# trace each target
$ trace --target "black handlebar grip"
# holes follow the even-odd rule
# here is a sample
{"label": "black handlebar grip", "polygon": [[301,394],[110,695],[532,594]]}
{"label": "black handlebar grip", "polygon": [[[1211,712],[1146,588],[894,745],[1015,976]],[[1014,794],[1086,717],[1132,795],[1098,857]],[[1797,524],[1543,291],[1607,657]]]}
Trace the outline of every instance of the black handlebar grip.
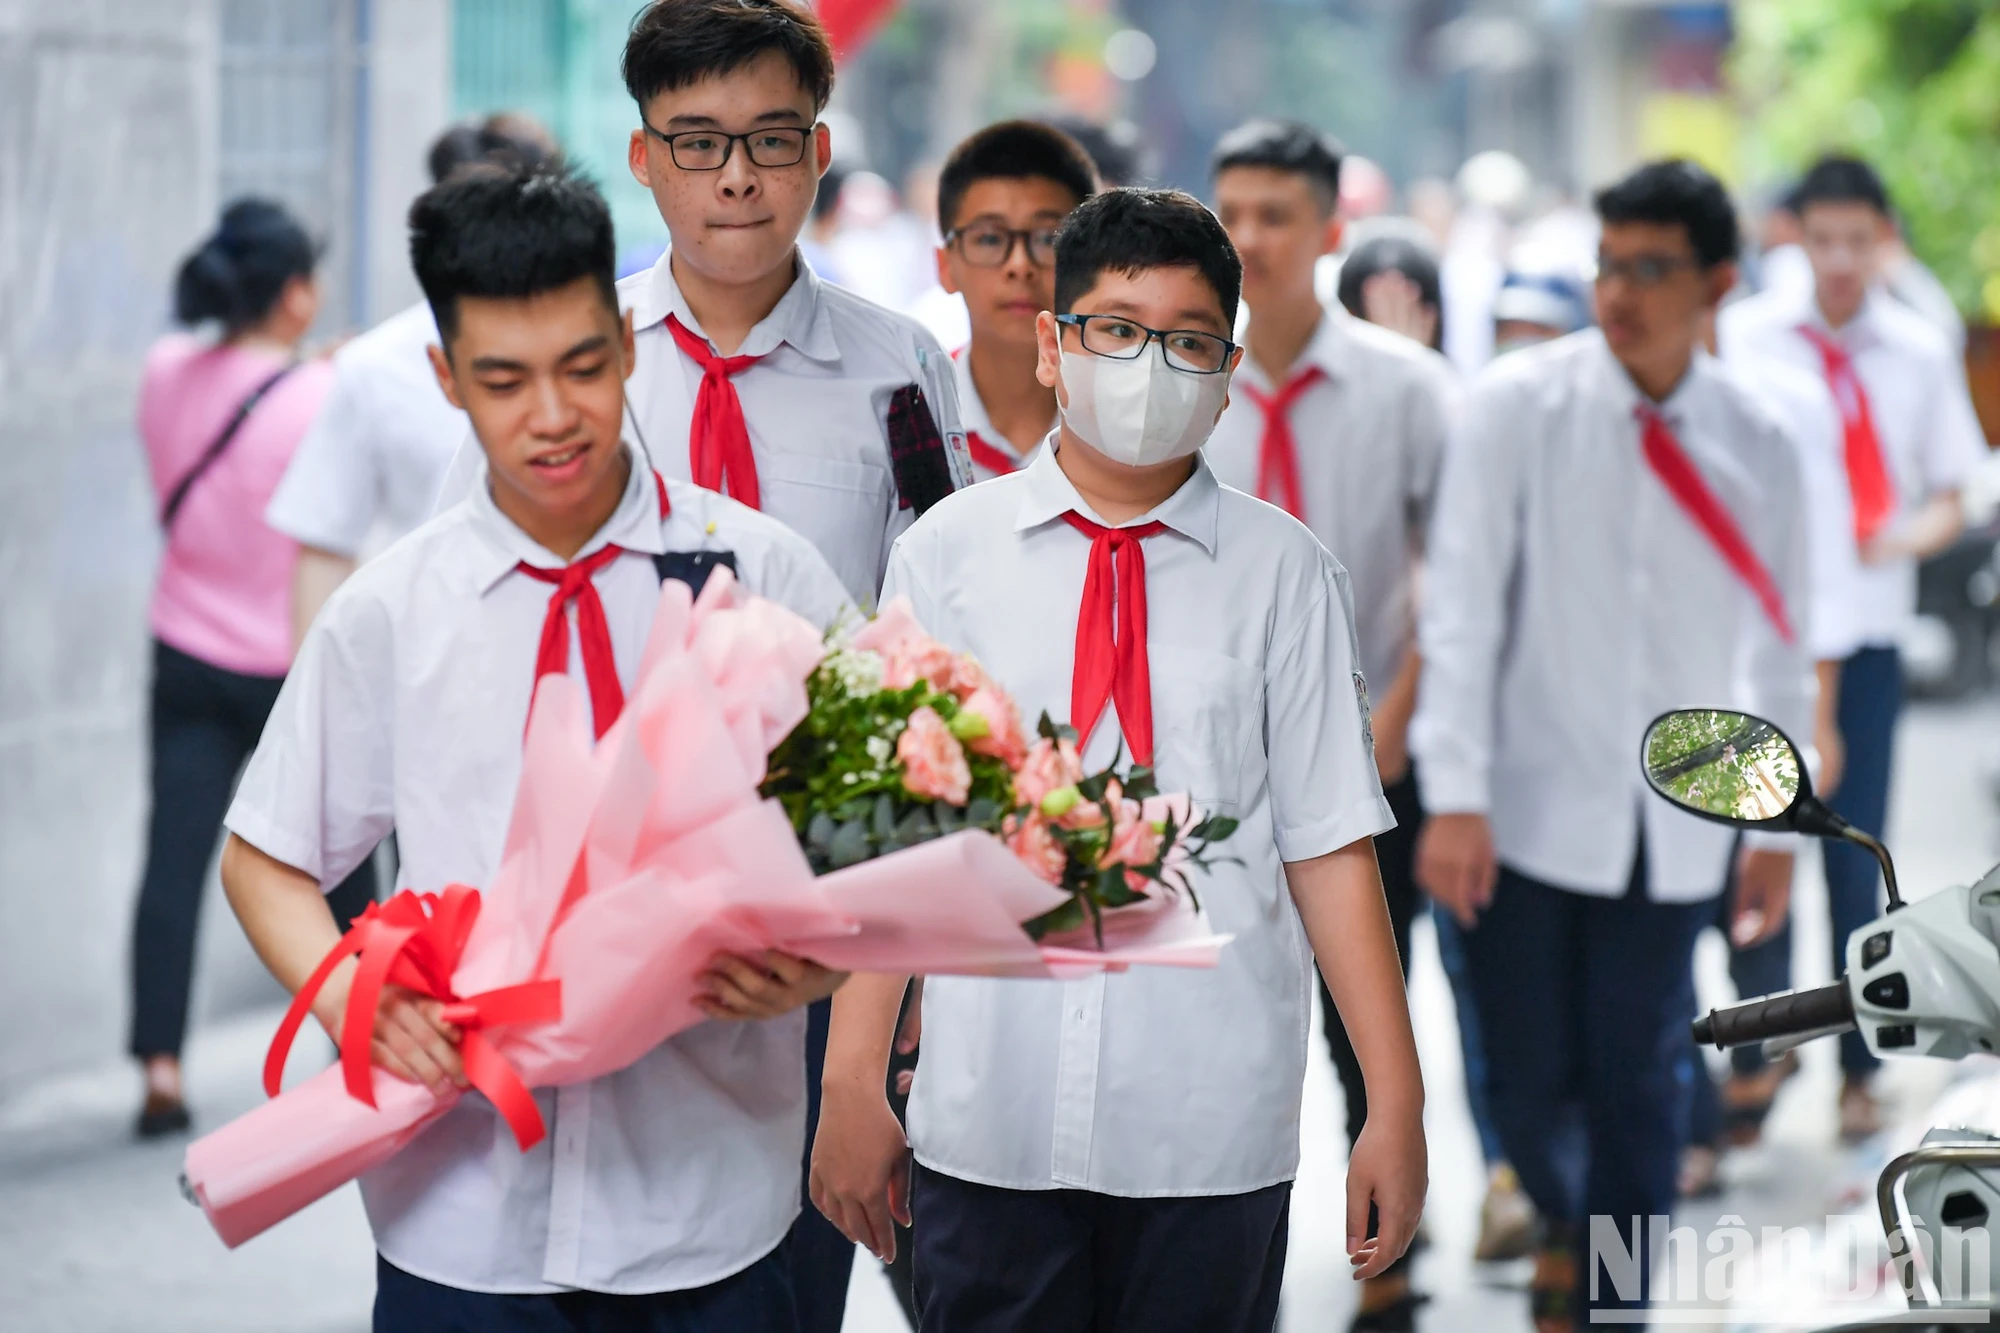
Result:
{"label": "black handlebar grip", "polygon": [[1693,1023],[1693,1038],[1699,1044],[1712,1044],[1721,1049],[1826,1029],[1850,1029],[1857,1026],[1852,1001],[1844,977],[1825,986],[1761,998],[1730,1008],[1713,1011]]}

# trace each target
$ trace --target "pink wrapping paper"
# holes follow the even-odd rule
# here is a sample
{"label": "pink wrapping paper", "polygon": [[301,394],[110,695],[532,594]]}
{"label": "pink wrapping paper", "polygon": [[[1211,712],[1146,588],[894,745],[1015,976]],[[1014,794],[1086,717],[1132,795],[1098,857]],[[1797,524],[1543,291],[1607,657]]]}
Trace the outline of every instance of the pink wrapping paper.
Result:
{"label": "pink wrapping paper", "polygon": [[[780,608],[754,600],[736,606],[726,576],[716,575],[693,608],[683,584],[667,582],[635,696],[613,728],[593,747],[584,699],[568,677],[547,677],[535,692],[520,788],[505,850],[452,983],[461,995],[543,976],[562,980],[563,1014],[556,1023],[496,1031],[494,1045],[531,1087],[582,1082],[626,1066],[704,1017],[694,1006],[695,978],[717,950],[752,952],[796,934],[838,935],[852,928],[827,906],[780,807],[757,797],[764,756],[806,713],[803,681],[822,653],[819,632]],[[386,1161],[455,1101],[375,1069],[373,1109],[350,1096],[334,1066],[190,1145],[183,1168],[187,1186],[227,1245],[236,1246],[344,1183]]]}

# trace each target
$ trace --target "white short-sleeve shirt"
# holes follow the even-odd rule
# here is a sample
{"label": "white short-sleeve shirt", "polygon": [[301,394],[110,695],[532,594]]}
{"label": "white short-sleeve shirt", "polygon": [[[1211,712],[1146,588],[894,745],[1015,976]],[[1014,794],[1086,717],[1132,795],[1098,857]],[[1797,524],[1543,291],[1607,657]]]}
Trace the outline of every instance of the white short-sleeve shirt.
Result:
{"label": "white short-sleeve shirt", "polygon": [[[782,1241],[799,1207],[798,1169],[805,1105],[802,1014],[766,1023],[705,1023],[670,1040],[624,1071],[586,1084],[534,1092],[550,1134],[523,1154],[486,1099],[471,1092],[395,1157],[360,1182],[379,1251],[404,1271],[459,1289],[517,1294],[574,1288],[639,1294],[704,1286],[747,1267]],[[226,820],[232,833],[332,886],[392,830],[398,835],[401,884],[420,891],[487,883],[498,868],[520,771],[522,739],[550,587],[518,571],[516,562],[561,566],[494,507],[482,475],[474,493],[367,564],[332,597],[308,634]],[[733,551],[744,584],[821,624],[835,618],[848,596],[815,550],[777,522],[691,484],[668,482],[672,515],[661,520],[654,476],[637,466],[621,505],[579,557],[614,542],[626,552],[596,575],[622,683],[632,686],[662,582],[651,554],[669,551]],[[570,662],[580,678],[583,657],[573,641]]]}
{"label": "white short-sleeve shirt", "polygon": [[335,382],[325,404],[300,445],[267,509],[266,522],[300,543],[351,558],[388,544],[418,526],[430,515],[455,451],[471,438],[467,417],[443,396],[425,350],[439,338],[429,305],[420,301],[346,343],[334,356]]}
{"label": "white short-sleeve shirt", "polygon": [[[1719,344],[1725,358],[1759,357],[1789,364],[1825,382],[1825,366],[1819,352],[1798,330],[1808,324],[1846,349],[1868,398],[1872,420],[1896,494],[1898,514],[1890,524],[1907,518],[1936,494],[1961,488],[1989,452],[1967,389],[1962,365],[1939,330],[1880,290],[1869,293],[1855,317],[1837,331],[1826,324],[1811,288],[1785,286],[1725,307],[1718,325]],[[1917,560],[1901,558],[1859,566],[1853,586],[1854,637],[1860,645],[1891,645],[1916,611]]]}
{"label": "white short-sleeve shirt", "polygon": [[[1194,885],[1217,930],[1235,934],[1214,971],[1147,969],[1060,983],[936,977],[925,985],[925,1049],[909,1111],[911,1143],[924,1165],[966,1180],[1019,1189],[1071,1187],[1130,1197],[1240,1193],[1292,1178],[1295,1171],[1314,964],[1282,865],[1323,855],[1394,825],[1373,768],[1345,572],[1304,527],[1280,511],[1217,483],[1206,464],[1150,515],[1169,529],[1145,540],[1156,762],[1162,790],[1190,792],[1198,808],[1243,821],[1225,849],[1241,863],[1216,866]],[[884,595],[908,594],[922,623],[950,646],[975,654],[1016,699],[1026,718],[1068,718],[1076,626],[1091,541],[1061,519],[1071,509],[1096,522],[1046,445],[1022,471],[974,486],[941,502],[896,543]],[[1106,710],[1085,752],[1087,768],[1106,766],[1120,746],[1115,710]]]}
{"label": "white short-sleeve shirt", "polygon": [[1636,410],[1643,397],[1594,328],[1497,358],[1472,386],[1449,447],[1432,527],[1419,625],[1423,665],[1411,746],[1426,811],[1487,814],[1501,863],[1546,884],[1596,897],[1622,896],[1643,834],[1650,897],[1661,902],[1698,902],[1722,891],[1734,831],[1678,810],[1647,789],[1638,761],[1651,719],[1676,708],[1739,707],[1766,717],[1804,745],[1810,744],[1814,697],[1805,498],[1799,451],[1773,413],[1703,353],[1658,410],[1709,492],[1726,510],[1772,580],[1793,633],[1787,642],[1745,583],[1645,461]]}
{"label": "white short-sleeve shirt", "polygon": [[[1457,391],[1455,374],[1445,358],[1407,337],[1363,322],[1336,307],[1326,311],[1292,373],[1316,367],[1321,377],[1301,393],[1288,414],[1298,459],[1305,522],[1348,572],[1352,582],[1361,659],[1367,679],[1378,692],[1390,688],[1415,641],[1415,576]],[[1255,495],[1266,415],[1243,386],[1269,394],[1273,387],[1263,370],[1247,354],[1235,376],[1231,400],[1203,452],[1220,481]]]}

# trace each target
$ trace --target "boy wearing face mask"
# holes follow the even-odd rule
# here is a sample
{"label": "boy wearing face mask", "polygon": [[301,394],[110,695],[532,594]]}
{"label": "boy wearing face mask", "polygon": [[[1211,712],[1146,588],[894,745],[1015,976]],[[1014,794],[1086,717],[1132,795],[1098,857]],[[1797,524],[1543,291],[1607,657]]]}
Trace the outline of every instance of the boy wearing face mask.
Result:
{"label": "boy wearing face mask", "polygon": [[1347,1249],[1358,1277],[1377,1275],[1407,1248],[1426,1186],[1421,1081],[1371,838],[1393,824],[1373,767],[1346,573],[1301,523],[1218,483],[1199,452],[1227,400],[1242,269],[1219,221],[1185,193],[1118,189],[1083,203],[1058,234],[1054,310],[1038,319],[1039,378],[1056,391],[1061,423],[1026,468],[949,498],[896,543],[884,594],[905,594],[932,633],[981,659],[1027,710],[1070,719],[1082,735],[1086,769],[1123,757],[1156,766],[1162,786],[1242,821],[1230,855],[1194,885],[1216,928],[1235,936],[1214,971],[1153,970],[1050,984],[933,977],[924,995],[926,1052],[912,1095],[908,1146],[881,1093],[902,978],[861,978],[835,1008],[813,1180],[814,1201],[850,1235],[882,1253],[894,1246],[890,1220],[915,1214],[915,1275],[925,1329],[1268,1330],[1274,1323],[1285,1252],[1315,956],[1352,1026],[1372,1112],[1349,1163]]}

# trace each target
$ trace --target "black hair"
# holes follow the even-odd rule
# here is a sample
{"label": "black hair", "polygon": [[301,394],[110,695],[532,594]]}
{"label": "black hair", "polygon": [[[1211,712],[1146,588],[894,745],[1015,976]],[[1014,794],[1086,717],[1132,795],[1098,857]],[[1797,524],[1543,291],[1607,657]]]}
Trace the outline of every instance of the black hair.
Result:
{"label": "black hair", "polygon": [[1037,178],[1052,181],[1070,193],[1077,204],[1094,194],[1098,186],[1095,162],[1074,138],[1048,124],[1030,120],[1012,120],[989,125],[956,145],[940,170],[937,188],[939,234],[948,234],[955,228],[957,212],[971,186],[983,180]]}
{"label": "black hair", "polygon": [[1872,166],[1860,158],[1849,155],[1834,154],[1822,157],[1808,171],[1792,193],[1793,211],[1801,215],[1813,203],[1861,203],[1869,206],[1886,218],[1892,216],[1891,202],[1881,177]]}
{"label": "black hair", "polygon": [[1129,274],[1162,267],[1195,268],[1218,297],[1225,325],[1233,327],[1237,316],[1242,278],[1241,260],[1217,217],[1191,195],[1173,189],[1112,188],[1084,201],[1063,224],[1056,239],[1055,312],[1068,313],[1076,299],[1093,287],[1106,270]]}
{"label": "black hair", "polygon": [[459,297],[525,298],[564,287],[582,278],[592,278],[610,310],[617,311],[614,234],[610,212],[597,188],[587,179],[560,166],[516,171],[494,165],[467,168],[418,197],[409,213],[411,259],[417,278],[432,308],[447,349],[456,332]]}
{"label": "black hair", "polygon": [[1683,226],[1699,266],[1705,269],[1736,259],[1740,245],[1739,223],[1732,201],[1720,181],[1703,167],[1682,158],[1645,164],[1596,194],[1593,201],[1598,217],[1606,224],[1637,222]]}
{"label": "black hair", "polygon": [[1076,142],[1092,160],[1101,187],[1114,188],[1141,184],[1148,174],[1147,153],[1138,127],[1126,119],[1101,123],[1073,114],[1048,116],[1047,123]]}
{"label": "black hair", "polygon": [[475,122],[464,122],[450,127],[433,142],[426,159],[432,183],[440,183],[460,169],[480,162],[528,170],[549,164],[559,156],[545,131],[520,114],[501,112]]}
{"label": "black hair", "polygon": [[622,75],[629,94],[641,108],[662,91],[677,91],[708,77],[732,73],[768,52],[777,51],[791,64],[802,87],[811,95],[816,113],[824,108],[831,95],[835,74],[834,56],[825,28],[812,11],[791,0],[653,0],[634,19],[623,52]]}
{"label": "black hair", "polygon": [[1440,313],[1432,350],[1437,350],[1443,327],[1440,271],[1436,257],[1426,246],[1411,237],[1400,235],[1381,235],[1362,241],[1346,258],[1340,267],[1337,285],[1337,300],[1346,311],[1357,318],[1366,318],[1361,291],[1368,278],[1391,271],[1399,272],[1417,286],[1422,303]]}
{"label": "black hair", "polygon": [[1246,121],[1222,136],[1211,157],[1211,177],[1235,167],[1265,167],[1304,176],[1322,203],[1324,211],[1331,212],[1338,203],[1344,149],[1336,139],[1301,122],[1263,118]]}
{"label": "black hair", "polygon": [[839,207],[841,193],[847,180],[852,173],[850,168],[836,160],[829,163],[819,179],[811,211],[811,219],[815,222],[823,221]]}
{"label": "black hair", "polygon": [[217,230],[183,261],[177,276],[174,297],[175,314],[180,323],[192,325],[215,319],[230,333],[258,323],[273,309],[290,280],[313,274],[318,251],[303,227],[283,206],[265,199],[243,198],[232,203],[224,210]]}

